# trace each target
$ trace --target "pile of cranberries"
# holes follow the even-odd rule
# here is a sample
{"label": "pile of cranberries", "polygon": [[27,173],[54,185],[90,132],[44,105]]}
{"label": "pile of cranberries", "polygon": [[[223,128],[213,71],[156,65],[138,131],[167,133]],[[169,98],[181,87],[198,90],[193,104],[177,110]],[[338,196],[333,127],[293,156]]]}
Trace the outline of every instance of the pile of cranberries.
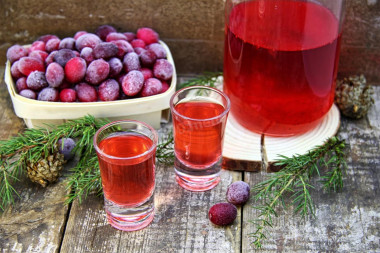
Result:
{"label": "pile of cranberries", "polygon": [[128,32],[122,33],[117,31],[112,25],[102,25],[96,29],[95,33],[80,31],[75,34],[73,38],[69,37],[61,39],[54,35],[43,35],[28,48],[18,45],[14,45],[7,50],[7,57],[11,64],[11,74],[16,84],[17,93],[24,97],[43,101],[80,102],[111,101],[115,100],[150,96],[165,92],[169,87],[173,73],[173,66],[167,59],[167,53],[165,49],[159,42],[159,34],[152,29],[145,27],[138,29],[136,33]]}

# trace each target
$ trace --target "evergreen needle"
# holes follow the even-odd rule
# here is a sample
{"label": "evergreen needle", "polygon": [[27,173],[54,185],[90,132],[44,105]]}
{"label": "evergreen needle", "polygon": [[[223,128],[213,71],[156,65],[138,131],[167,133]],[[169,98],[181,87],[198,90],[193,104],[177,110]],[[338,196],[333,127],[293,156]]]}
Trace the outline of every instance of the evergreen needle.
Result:
{"label": "evergreen needle", "polygon": [[196,86],[194,85],[203,86],[216,87],[216,82],[218,81],[218,77],[224,74],[222,73],[224,72],[205,72],[204,75],[191,79],[179,85],[179,88],[183,88],[191,86]]}

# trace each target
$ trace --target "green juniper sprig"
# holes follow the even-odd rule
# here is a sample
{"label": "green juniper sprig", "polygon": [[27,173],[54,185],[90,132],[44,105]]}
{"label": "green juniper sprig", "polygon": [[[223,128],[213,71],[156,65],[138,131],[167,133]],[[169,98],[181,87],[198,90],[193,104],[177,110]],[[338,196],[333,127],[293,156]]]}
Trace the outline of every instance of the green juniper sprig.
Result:
{"label": "green juniper sprig", "polygon": [[222,73],[224,72],[205,72],[204,75],[199,76],[195,78],[193,78],[181,84],[180,84],[178,88],[184,88],[186,87],[198,85],[199,86],[207,86],[215,88],[216,86],[216,82],[218,81],[218,77],[224,74]]}
{"label": "green juniper sprig", "polygon": [[[253,198],[257,203],[263,203],[253,207],[258,211],[258,217],[252,222],[257,230],[249,235],[253,238],[253,243],[256,248],[262,248],[262,242],[266,239],[269,228],[273,226],[273,218],[279,216],[275,209],[280,206],[286,206],[284,197],[290,195],[290,205],[294,207],[294,212],[305,218],[308,215],[314,215],[315,207],[309,191],[315,187],[309,182],[314,175],[318,175],[322,180],[323,188],[328,191],[330,190],[337,191],[343,187],[343,178],[347,166],[345,160],[344,147],[345,149],[345,141],[340,140],[336,137],[331,137],[322,145],[318,146],[304,155],[299,155],[291,157],[279,156],[282,158],[274,164],[283,168],[282,170],[272,175],[266,180],[259,183],[252,188]],[[328,171],[322,176],[320,167],[324,167]]]}

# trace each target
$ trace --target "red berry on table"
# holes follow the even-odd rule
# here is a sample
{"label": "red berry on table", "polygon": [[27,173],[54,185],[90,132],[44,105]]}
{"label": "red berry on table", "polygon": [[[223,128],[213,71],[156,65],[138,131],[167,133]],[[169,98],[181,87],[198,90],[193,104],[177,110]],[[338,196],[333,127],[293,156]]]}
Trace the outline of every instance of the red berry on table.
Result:
{"label": "red berry on table", "polygon": [[26,77],[23,77],[19,78],[16,82],[16,88],[18,92],[19,92],[25,89],[28,89],[26,82]]}
{"label": "red berry on table", "polygon": [[113,33],[109,33],[106,38],[106,42],[109,42],[117,40],[123,40],[127,41],[127,37],[122,33],[112,32]]}
{"label": "red berry on table", "polygon": [[134,96],[139,93],[142,88],[144,84],[144,77],[142,73],[140,71],[136,70],[133,70],[126,74],[122,81],[122,88],[124,93],[129,96]]}
{"label": "red berry on table", "polygon": [[60,39],[54,38],[52,39],[51,39],[46,42],[45,49],[47,52],[51,52],[59,49],[60,41],[61,43]]}
{"label": "red berry on table", "polygon": [[67,49],[61,49],[57,51],[58,52],[54,54],[54,61],[61,65],[63,67],[65,66],[68,61],[72,58],[76,57],[76,55],[73,50]]}
{"label": "red berry on table", "polygon": [[86,83],[80,83],[75,86],[75,89],[77,93],[78,100],[81,102],[93,102],[97,101],[97,93],[96,89],[92,86]]}
{"label": "red berry on table", "polygon": [[120,59],[115,57],[114,57],[107,61],[110,67],[110,71],[109,75],[110,77],[114,77],[118,76],[121,72],[123,68],[123,65]]}
{"label": "red berry on table", "polygon": [[96,35],[91,33],[86,33],[78,38],[76,41],[76,47],[78,51],[80,51],[85,47],[89,47],[94,49],[96,45],[97,45],[102,42],[100,38]]}
{"label": "red berry on table", "polygon": [[42,89],[43,88],[48,87],[48,84],[45,76],[45,72],[39,71],[32,71],[27,78],[26,83],[29,89],[36,91],[38,91]]}
{"label": "red berry on table", "polygon": [[19,95],[30,99],[36,99],[37,96],[35,92],[29,89],[25,89],[21,91],[20,91]]}
{"label": "red berry on table", "polygon": [[123,59],[123,67],[125,72],[127,73],[133,70],[139,70],[140,68],[140,62],[139,57],[135,52],[131,52],[126,54]]}
{"label": "red berry on table", "polygon": [[155,77],[156,77],[163,80],[170,80],[173,74],[173,67],[171,63],[165,59],[158,59],[154,65],[153,69],[153,73]]}
{"label": "red berry on table", "polygon": [[8,60],[12,63],[28,55],[28,50],[23,47],[24,46],[16,45],[12,45],[7,51],[6,56]]}
{"label": "red berry on table", "polygon": [[209,210],[209,218],[212,223],[219,226],[223,226],[228,225],[233,223],[237,216],[237,209],[233,204],[227,203],[220,203],[213,205]]}
{"label": "red berry on table", "polygon": [[77,98],[77,94],[75,90],[70,88],[66,88],[66,89],[61,90],[59,96],[61,102],[75,102]]}
{"label": "red berry on table", "polygon": [[76,48],[75,45],[75,39],[70,37],[66,37],[68,38],[65,38],[60,41],[58,49],[69,49],[74,50]]}
{"label": "red berry on table", "polygon": [[55,62],[49,64],[46,70],[45,77],[46,75],[46,79],[50,87],[54,87],[55,88],[59,87],[62,83],[65,77],[64,70],[62,67],[62,66]]}
{"label": "red berry on table", "polygon": [[67,62],[64,69],[66,80],[71,83],[77,83],[81,81],[84,77],[86,73],[86,69],[87,65],[85,60],[83,58],[79,57],[74,57]]}
{"label": "red berry on table", "polygon": [[250,189],[249,185],[245,182],[241,181],[237,181],[228,186],[228,189],[226,194],[227,200],[228,202],[233,204],[236,205],[242,205],[246,203],[249,199],[250,195]]}
{"label": "red berry on table", "polygon": [[107,35],[113,32],[117,32],[117,31],[113,26],[109,25],[102,25],[100,26],[96,29],[95,33],[98,37],[104,41],[106,41]]}
{"label": "red berry on table", "polygon": [[131,44],[133,48],[145,48],[146,44],[143,40],[139,39],[135,39],[131,41],[130,44]]}
{"label": "red berry on table", "polygon": [[120,87],[118,83],[118,82],[113,79],[108,79],[100,84],[98,90],[99,99],[103,101],[113,101],[117,99],[118,99],[120,92]]}
{"label": "red berry on table", "polygon": [[59,100],[59,93],[57,89],[49,87],[42,89],[38,94],[37,100],[46,101],[55,102]]}
{"label": "red berry on table", "polygon": [[159,38],[159,36],[157,32],[156,32],[152,29],[147,27],[143,27],[138,29],[136,34],[137,38],[143,40],[147,45],[158,42]]}
{"label": "red berry on table", "polygon": [[101,59],[97,59],[97,60],[92,61],[89,65],[86,71],[85,78],[86,81],[91,84],[96,85],[100,83],[108,77],[110,69],[109,65],[105,60]]}
{"label": "red berry on table", "polygon": [[143,87],[141,91],[141,96],[144,97],[155,95],[161,93],[162,88],[162,84],[161,81],[155,78],[148,78],[144,83]]}
{"label": "red berry on table", "polygon": [[116,56],[119,51],[118,47],[114,44],[109,42],[102,42],[95,46],[94,50],[93,48],[93,53],[95,57],[96,58],[98,59],[101,58],[105,59],[110,58]]}
{"label": "red berry on table", "polygon": [[44,63],[40,60],[32,57],[23,57],[19,60],[18,67],[19,70],[23,75],[28,76],[31,72],[36,71],[45,71]]}

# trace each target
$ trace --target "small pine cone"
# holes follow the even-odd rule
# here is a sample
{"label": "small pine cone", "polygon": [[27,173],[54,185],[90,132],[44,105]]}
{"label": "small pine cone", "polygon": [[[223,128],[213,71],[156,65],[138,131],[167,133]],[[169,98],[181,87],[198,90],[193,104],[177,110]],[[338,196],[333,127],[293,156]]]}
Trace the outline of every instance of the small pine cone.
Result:
{"label": "small pine cone", "polygon": [[63,164],[67,161],[64,159],[64,155],[58,152],[58,149],[55,149],[53,154],[49,154],[46,158],[44,152],[41,156],[41,159],[35,163],[27,162],[27,174],[31,181],[39,184],[44,187],[45,187],[50,183],[56,182],[59,178],[60,172],[63,168]]}
{"label": "small pine cone", "polygon": [[365,77],[362,75],[358,76],[351,76],[338,81],[335,94],[335,103],[339,108],[343,115],[352,118],[358,119],[366,115],[369,109],[374,102],[373,95],[374,91],[372,85],[367,85]]}

